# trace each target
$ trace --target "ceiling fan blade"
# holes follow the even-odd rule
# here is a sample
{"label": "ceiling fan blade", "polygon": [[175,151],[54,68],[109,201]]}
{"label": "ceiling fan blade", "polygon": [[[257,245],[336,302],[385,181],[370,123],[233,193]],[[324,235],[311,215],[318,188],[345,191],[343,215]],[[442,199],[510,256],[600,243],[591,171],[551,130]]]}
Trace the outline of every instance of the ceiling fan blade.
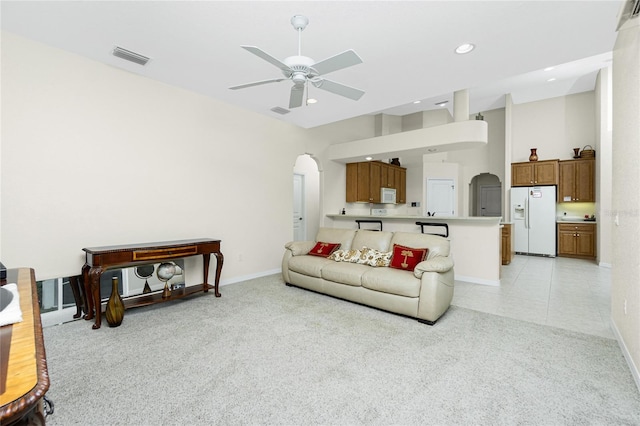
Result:
{"label": "ceiling fan blade", "polygon": [[332,93],[346,97],[353,100],[358,100],[364,95],[364,91],[329,80],[325,79],[322,79],[317,82],[313,82],[314,86],[320,89],[328,91]]}
{"label": "ceiling fan blade", "polygon": [[304,85],[294,85],[291,90],[289,106],[290,110],[292,108],[300,107],[302,105],[304,92]]}
{"label": "ceiling fan blade", "polygon": [[342,69],[364,62],[353,50],[348,50],[346,51],[316,63],[311,67],[317,71],[319,75],[323,75]]}
{"label": "ceiling fan blade", "polygon": [[234,90],[255,86],[272,83],[279,82],[287,80],[288,79],[282,78],[278,78],[280,79],[272,79],[254,82],[235,86],[229,88],[229,89]]}
{"label": "ceiling fan blade", "polygon": [[272,64],[279,68],[285,72],[291,72],[291,68],[276,58],[265,52],[257,47],[253,46],[240,46],[250,52]]}

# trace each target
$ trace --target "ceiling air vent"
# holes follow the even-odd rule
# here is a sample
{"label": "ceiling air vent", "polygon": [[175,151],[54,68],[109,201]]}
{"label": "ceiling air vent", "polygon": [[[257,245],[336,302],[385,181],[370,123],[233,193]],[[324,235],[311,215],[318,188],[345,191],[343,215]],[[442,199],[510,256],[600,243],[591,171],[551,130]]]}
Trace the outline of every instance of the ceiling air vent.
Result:
{"label": "ceiling air vent", "polygon": [[279,114],[284,115],[289,113],[291,111],[281,107],[274,107],[270,109],[272,111]]}
{"label": "ceiling air vent", "polygon": [[116,46],[113,50],[112,54],[117,57],[130,61],[143,66],[150,60],[150,58],[123,48]]}
{"label": "ceiling air vent", "polygon": [[640,0],[627,0],[623,5],[621,11],[620,16],[616,30],[620,29],[622,25],[630,19],[640,17]]}

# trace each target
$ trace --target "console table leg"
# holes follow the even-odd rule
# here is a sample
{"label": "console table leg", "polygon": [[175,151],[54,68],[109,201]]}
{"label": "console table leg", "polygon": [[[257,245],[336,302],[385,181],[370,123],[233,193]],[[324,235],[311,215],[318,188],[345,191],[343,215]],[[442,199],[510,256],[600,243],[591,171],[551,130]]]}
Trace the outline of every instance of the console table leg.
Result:
{"label": "console table leg", "polygon": [[217,252],[213,254],[216,256],[217,263],[216,268],[216,274],[214,288],[216,298],[217,297],[221,297],[221,295],[219,291],[219,284],[224,258],[223,254],[221,252]]}
{"label": "console table leg", "polygon": [[95,322],[92,328],[95,329],[99,329],[101,326],[101,305],[100,282],[100,278],[102,274],[103,270],[100,268],[91,268],[89,272],[89,277],[93,300],[93,307],[95,310]]}
{"label": "console table leg", "polygon": [[82,282],[84,290],[84,296],[83,294],[85,311],[84,320],[92,320],[94,317],[92,292],[90,282],[89,276],[90,266],[85,264],[82,269]]}

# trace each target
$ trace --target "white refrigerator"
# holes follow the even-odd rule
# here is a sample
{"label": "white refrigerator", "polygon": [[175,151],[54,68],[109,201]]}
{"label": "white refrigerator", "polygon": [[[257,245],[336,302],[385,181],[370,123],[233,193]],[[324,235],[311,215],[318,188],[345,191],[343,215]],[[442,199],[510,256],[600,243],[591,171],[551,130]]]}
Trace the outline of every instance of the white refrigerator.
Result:
{"label": "white refrigerator", "polygon": [[540,255],[556,257],[556,186],[539,186],[537,187],[511,187],[511,217],[514,225],[515,253]]}

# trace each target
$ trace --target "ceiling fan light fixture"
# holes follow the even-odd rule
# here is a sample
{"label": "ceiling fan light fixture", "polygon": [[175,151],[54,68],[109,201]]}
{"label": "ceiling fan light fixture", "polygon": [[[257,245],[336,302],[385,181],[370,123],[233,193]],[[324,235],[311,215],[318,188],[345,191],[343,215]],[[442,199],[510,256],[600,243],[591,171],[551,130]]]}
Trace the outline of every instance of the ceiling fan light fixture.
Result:
{"label": "ceiling fan light fixture", "polygon": [[469,53],[473,50],[475,49],[475,45],[471,43],[464,43],[460,45],[455,49],[455,53],[460,54],[465,54]]}

